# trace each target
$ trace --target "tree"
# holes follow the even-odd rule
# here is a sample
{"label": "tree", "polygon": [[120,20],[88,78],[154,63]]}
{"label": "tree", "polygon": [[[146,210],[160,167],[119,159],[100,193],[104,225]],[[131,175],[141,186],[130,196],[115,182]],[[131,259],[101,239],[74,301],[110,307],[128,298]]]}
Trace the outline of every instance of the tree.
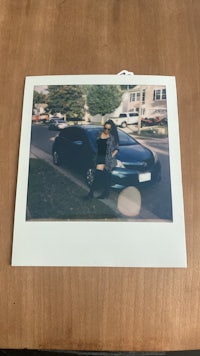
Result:
{"label": "tree", "polygon": [[58,112],[71,118],[78,117],[83,115],[84,103],[83,93],[81,88],[80,86],[60,85],[53,85],[48,87],[48,97],[47,101],[48,107],[48,111],[53,114],[57,113]]}
{"label": "tree", "polygon": [[93,85],[88,89],[87,102],[87,106],[88,104],[90,114],[93,115],[101,114],[103,116],[106,114],[112,113],[120,104],[122,99],[122,93],[119,86],[113,85]]}
{"label": "tree", "polygon": [[46,100],[46,96],[45,95],[34,90],[33,97],[33,106],[35,106],[35,104],[40,104],[45,103]]}

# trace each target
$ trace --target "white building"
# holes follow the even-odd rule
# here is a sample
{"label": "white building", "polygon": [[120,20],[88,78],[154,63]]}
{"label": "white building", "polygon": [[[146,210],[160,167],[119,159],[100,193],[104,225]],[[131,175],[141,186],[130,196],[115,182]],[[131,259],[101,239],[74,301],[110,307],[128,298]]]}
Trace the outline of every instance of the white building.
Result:
{"label": "white building", "polygon": [[142,118],[148,117],[149,118],[162,117],[167,116],[167,101],[166,86],[158,86],[150,85],[148,86],[137,86],[129,92],[129,100],[127,108],[127,112],[138,112]]}

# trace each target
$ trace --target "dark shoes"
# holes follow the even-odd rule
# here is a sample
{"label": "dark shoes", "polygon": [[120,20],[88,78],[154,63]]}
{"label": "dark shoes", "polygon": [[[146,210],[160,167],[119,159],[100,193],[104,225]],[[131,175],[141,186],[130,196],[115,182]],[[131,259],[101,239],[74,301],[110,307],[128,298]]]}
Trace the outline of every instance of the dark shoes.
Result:
{"label": "dark shoes", "polygon": [[105,199],[109,197],[109,193],[105,192],[102,193],[102,194],[97,197],[97,199]]}
{"label": "dark shoes", "polygon": [[[86,196],[83,197],[83,200],[86,201],[93,199],[94,197],[93,193],[89,192]],[[97,195],[97,199],[105,199],[109,197],[109,193],[105,192],[104,192],[98,196]]]}

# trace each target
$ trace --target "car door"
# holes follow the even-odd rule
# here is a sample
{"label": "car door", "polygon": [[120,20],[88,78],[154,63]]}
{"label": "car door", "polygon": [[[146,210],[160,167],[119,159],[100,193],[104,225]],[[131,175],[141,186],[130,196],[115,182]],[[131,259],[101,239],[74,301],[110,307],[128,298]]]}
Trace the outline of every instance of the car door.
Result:
{"label": "car door", "polygon": [[90,147],[88,139],[86,134],[84,130],[80,127],[74,127],[70,139],[70,148],[72,161],[71,159],[71,165],[75,168],[80,171],[85,171],[85,170],[88,166],[88,162],[90,159],[91,154],[90,153]]}
{"label": "car door", "polygon": [[66,163],[70,167],[73,161],[73,147],[72,143],[73,137],[73,129],[74,128],[70,127],[62,130],[61,131],[59,135],[56,139],[54,146],[54,150],[56,150],[58,154],[61,161]]}
{"label": "car door", "polygon": [[61,161],[65,162],[69,167],[73,167],[80,171],[80,170],[84,172],[91,165],[93,154],[92,149],[86,134],[84,130],[78,127],[67,127],[61,131],[59,136],[57,137],[56,142],[53,149],[57,151]]}

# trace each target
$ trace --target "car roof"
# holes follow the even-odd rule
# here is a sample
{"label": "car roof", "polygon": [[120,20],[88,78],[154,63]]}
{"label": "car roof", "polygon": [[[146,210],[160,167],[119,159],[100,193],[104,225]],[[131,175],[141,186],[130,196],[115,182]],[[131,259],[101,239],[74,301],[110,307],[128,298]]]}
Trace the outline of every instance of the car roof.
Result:
{"label": "car roof", "polygon": [[[63,129],[62,132],[63,130],[67,130],[67,131],[72,128],[80,129],[86,131],[86,132],[91,130],[92,129],[103,130],[103,126],[102,125],[86,124],[84,125],[71,125]],[[127,133],[120,129],[121,128],[116,127],[118,131],[120,131],[124,133],[125,135],[129,135]]]}
{"label": "car roof", "polygon": [[95,128],[98,129],[103,129],[103,126],[99,125],[96,125],[87,124],[83,125],[71,125],[66,129],[71,128],[77,128],[82,129],[87,131],[87,130]]}

